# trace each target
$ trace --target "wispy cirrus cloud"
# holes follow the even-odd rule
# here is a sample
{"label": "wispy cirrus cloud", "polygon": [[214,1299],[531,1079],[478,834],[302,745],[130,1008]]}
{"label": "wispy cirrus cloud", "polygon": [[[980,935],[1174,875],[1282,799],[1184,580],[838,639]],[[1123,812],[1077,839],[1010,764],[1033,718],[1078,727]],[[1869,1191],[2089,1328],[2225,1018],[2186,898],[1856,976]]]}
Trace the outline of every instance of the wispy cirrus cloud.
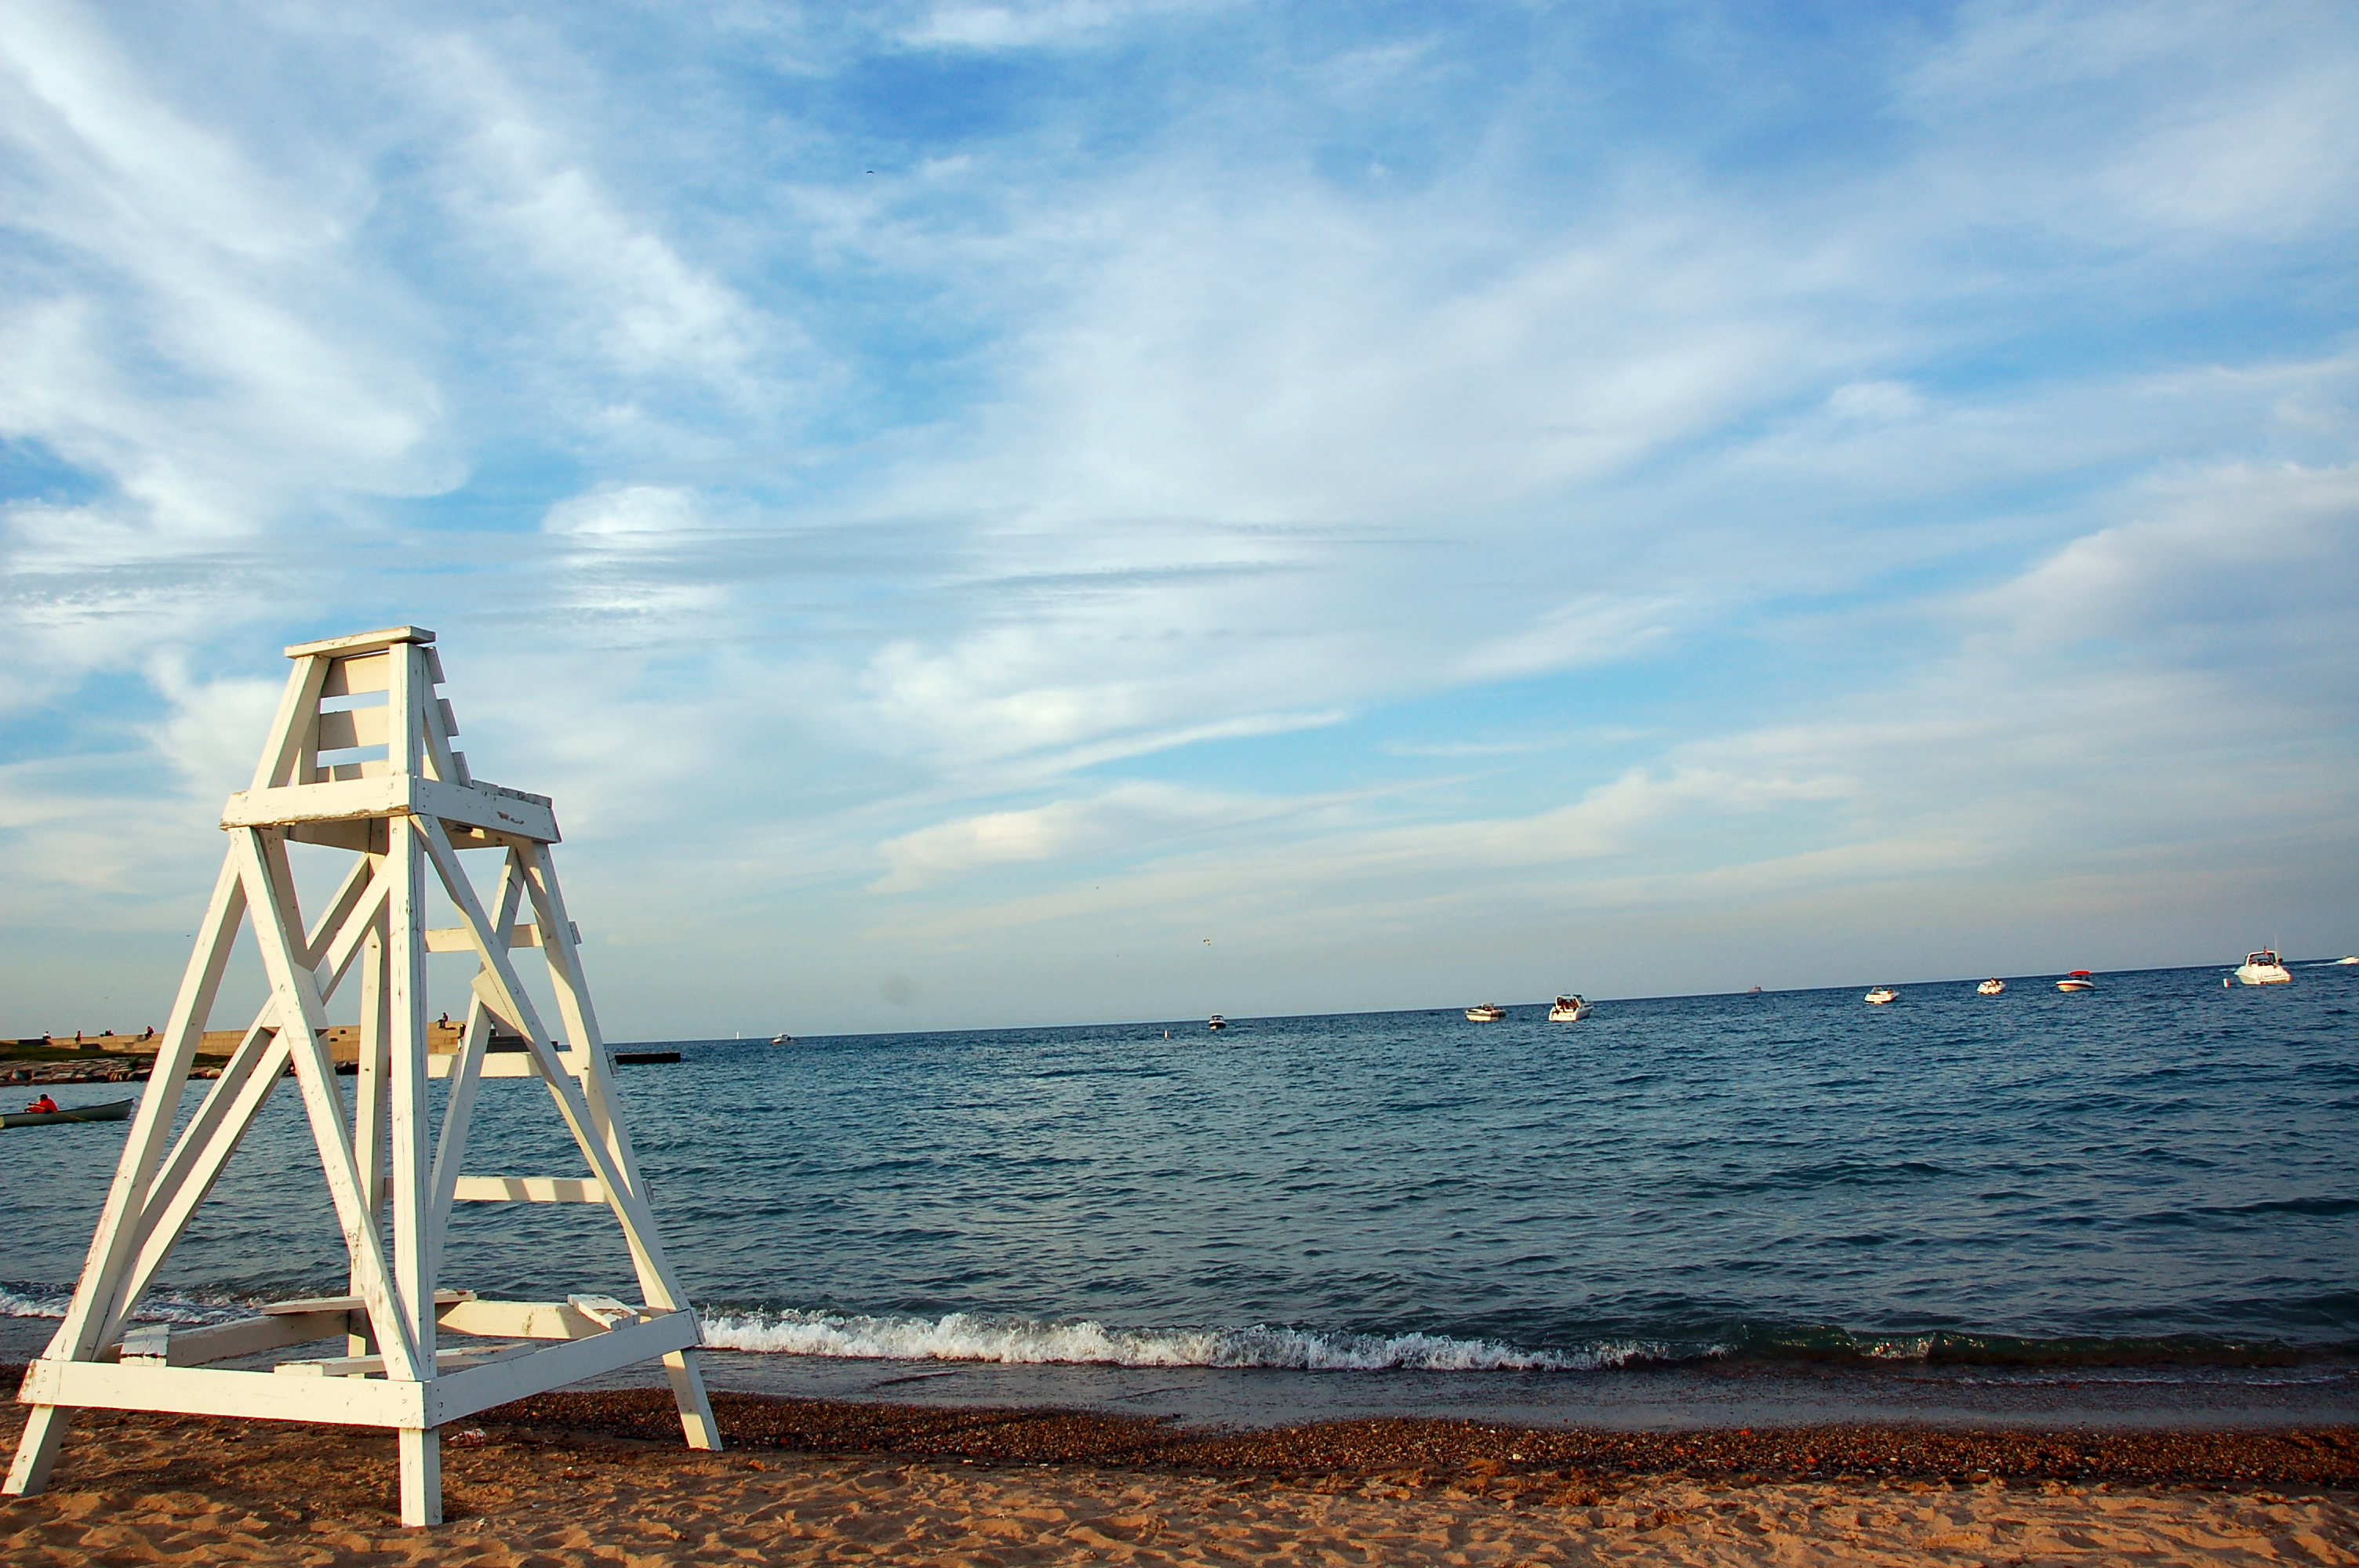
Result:
{"label": "wispy cirrus cloud", "polygon": [[[2278,894],[2329,923],[2315,868],[2346,861],[2354,392],[2349,321],[2359,36],[2336,6],[1965,5],[1854,26],[1838,48],[1772,14],[1633,28],[1553,13],[1366,14],[1086,3],[763,12],[673,22],[528,6],[496,19],[314,9],[142,24],[51,0],[0,39],[0,494],[10,750],[0,773],[0,873],[69,928],[115,800],[75,805],[74,757],[135,754],[159,821],[206,810],[284,641],[360,623],[436,624],[483,773],[559,795],[582,901],[610,897],[621,980],[650,1019],[747,1005],[855,1024],[888,974],[923,982],[896,1023],[1026,1017],[1045,993],[1096,1017],[1173,1005],[1307,1007],[1533,969],[1573,929],[1626,989],[1760,979],[1747,954],[1818,928],[1843,965],[1906,948],[1912,878],[1960,949],[2025,925],[2020,887],[2177,953],[2156,863],[2185,867],[2190,906]],[[1091,987],[1059,967],[1102,936],[1137,956],[1216,915],[1270,957],[1207,1000],[1202,946]],[[692,986],[651,957],[693,941],[807,955]]]}

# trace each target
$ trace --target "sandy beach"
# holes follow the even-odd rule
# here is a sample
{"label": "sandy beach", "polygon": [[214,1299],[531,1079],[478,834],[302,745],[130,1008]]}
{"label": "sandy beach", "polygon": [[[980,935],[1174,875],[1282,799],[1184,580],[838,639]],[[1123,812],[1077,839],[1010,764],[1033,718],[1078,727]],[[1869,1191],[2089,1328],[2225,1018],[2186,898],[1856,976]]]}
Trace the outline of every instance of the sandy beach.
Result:
{"label": "sandy beach", "polygon": [[480,1426],[445,1434],[446,1525],[418,1532],[394,1526],[390,1435],[341,1429],[85,1411],[48,1494],[0,1509],[0,1555],[16,1563],[186,1563],[549,1564],[880,1561],[974,1565],[1065,1563],[1786,1563],[1839,1558],[1875,1563],[2359,1563],[2359,1433],[2349,1429],[2234,1434],[2041,1435],[1853,1429],[1677,1434],[1538,1433],[1457,1422],[1371,1422],[1233,1434],[1180,1432],[1147,1420],[1063,1411],[963,1411],[725,1396],[716,1401],[733,1449],[696,1455],[662,1438],[658,1396],[626,1392],[553,1395],[489,1413]]}

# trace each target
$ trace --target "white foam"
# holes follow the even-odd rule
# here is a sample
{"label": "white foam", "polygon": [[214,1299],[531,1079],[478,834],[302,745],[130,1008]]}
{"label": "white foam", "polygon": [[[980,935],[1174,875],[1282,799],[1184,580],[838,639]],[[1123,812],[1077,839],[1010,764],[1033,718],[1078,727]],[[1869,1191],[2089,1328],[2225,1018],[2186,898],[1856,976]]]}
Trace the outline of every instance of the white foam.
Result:
{"label": "white foam", "polygon": [[703,1324],[706,1345],[742,1352],[868,1359],[970,1361],[1015,1365],[1089,1364],[1139,1368],[1257,1368],[1321,1371],[1419,1370],[1423,1371],[1582,1370],[1617,1366],[1666,1354],[1669,1347],[1636,1343],[1600,1344],[1576,1351],[1533,1350],[1494,1341],[1417,1333],[1397,1336],[1333,1335],[1287,1327],[1115,1329],[1091,1320],[1047,1321],[953,1313],[938,1319],[854,1315],[789,1310],[783,1313],[713,1315]]}
{"label": "white foam", "polygon": [[70,1296],[64,1293],[27,1295],[0,1286],[0,1316],[16,1317],[62,1317],[70,1303]]}
{"label": "white foam", "polygon": [[[141,1322],[201,1325],[249,1315],[257,1303],[219,1298],[200,1299],[166,1292],[150,1292],[140,1303],[135,1319]],[[62,1318],[71,1303],[71,1290],[28,1286],[17,1291],[0,1285],[0,1316]]]}

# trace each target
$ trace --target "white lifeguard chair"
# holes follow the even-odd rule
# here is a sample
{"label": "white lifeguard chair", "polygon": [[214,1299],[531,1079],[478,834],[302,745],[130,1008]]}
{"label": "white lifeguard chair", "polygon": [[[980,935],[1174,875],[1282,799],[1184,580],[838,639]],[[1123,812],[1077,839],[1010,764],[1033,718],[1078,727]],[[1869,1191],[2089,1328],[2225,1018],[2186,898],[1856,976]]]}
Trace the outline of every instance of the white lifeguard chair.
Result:
{"label": "white lifeguard chair", "polygon": [[[4,1489],[16,1496],[43,1489],[72,1410],[92,1407],[391,1427],[398,1433],[399,1518],[410,1527],[441,1522],[439,1428],[500,1403],[661,1357],[691,1447],[722,1446],[695,1357],[701,1328],[665,1256],[612,1089],[610,1069],[550,853],[560,837],[549,799],[472,780],[461,752],[431,632],[406,626],[287,648],[295,666],[250,790],[230,796],[221,821],[230,846],[65,1319],[18,1396],[33,1408]],[[130,1325],[136,1306],[291,1062],[350,1258],[349,1294],[273,1303],[243,1320],[195,1328]],[[453,1201],[604,1203],[623,1228],[642,1305],[594,1294],[539,1303],[483,1300],[440,1285],[446,1224]],[[588,1176],[462,1174],[471,1107],[484,1077],[539,1078],[584,1159]],[[179,1138],[171,1133],[234,938],[250,913],[270,993]],[[479,958],[463,1029],[439,1052],[429,1022],[427,954],[470,951]],[[333,897],[308,925],[298,904],[287,844],[340,848],[358,856]],[[329,1044],[324,1002],[357,970],[360,1001],[353,1111],[348,1118]],[[555,1045],[510,960],[513,948],[544,951],[564,1042]],[[346,1353],[252,1370],[215,1365],[342,1335]],[[506,864],[489,913],[459,860],[468,849],[498,849]],[[438,878],[463,924],[426,929],[428,876]],[[432,1126],[429,1082],[447,1081],[439,1128]],[[492,1054],[495,1023],[522,1044]]]}

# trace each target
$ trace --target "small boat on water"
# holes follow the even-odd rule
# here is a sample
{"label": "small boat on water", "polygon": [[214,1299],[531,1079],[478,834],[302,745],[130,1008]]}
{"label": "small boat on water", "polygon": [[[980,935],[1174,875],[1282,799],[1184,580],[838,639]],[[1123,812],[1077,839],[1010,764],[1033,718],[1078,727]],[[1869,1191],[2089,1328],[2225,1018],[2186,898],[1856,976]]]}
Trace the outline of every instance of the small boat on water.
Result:
{"label": "small boat on water", "polygon": [[2059,991],[2087,991],[2095,989],[2093,972],[2083,969],[2072,971],[2056,982]]}
{"label": "small boat on water", "polygon": [[1484,1003],[1468,1007],[1464,1011],[1464,1017],[1471,1022],[1485,1022],[1501,1021],[1506,1015],[1506,1010],[1497,1004]]}
{"label": "small boat on water", "polygon": [[2235,979],[2244,985],[2256,986],[2289,983],[2292,977],[2274,950],[2260,950],[2247,954],[2244,963],[2234,971]]}
{"label": "small boat on water", "polygon": [[2359,966],[2359,954],[2342,957],[2332,961],[2332,967]]}
{"label": "small boat on water", "polygon": [[1548,1015],[1549,1022],[1576,1022],[1585,1016],[1590,1009],[1584,999],[1576,994],[1558,995]]}
{"label": "small boat on water", "polygon": [[1976,988],[1977,993],[1984,996],[1995,996],[2003,993],[2006,988],[2004,980],[1994,977],[1980,982]]}
{"label": "small boat on water", "polygon": [[1891,1003],[1897,1000],[1898,993],[1896,989],[1886,986],[1879,986],[1867,991],[1863,1000],[1871,1005],[1880,1005]]}
{"label": "small boat on water", "polygon": [[14,1128],[76,1122],[98,1122],[119,1121],[127,1119],[135,1101],[126,1099],[97,1105],[61,1109],[52,1112],[24,1111],[0,1114],[0,1128]]}
{"label": "small boat on water", "polygon": [[1214,1013],[1209,1018],[1207,1026],[1210,1031],[1223,1031],[1229,1026],[1222,1014]]}
{"label": "small boat on water", "polygon": [[773,1037],[770,1043],[775,1045],[794,1043],[794,1037],[789,1034],[784,1033]]}

